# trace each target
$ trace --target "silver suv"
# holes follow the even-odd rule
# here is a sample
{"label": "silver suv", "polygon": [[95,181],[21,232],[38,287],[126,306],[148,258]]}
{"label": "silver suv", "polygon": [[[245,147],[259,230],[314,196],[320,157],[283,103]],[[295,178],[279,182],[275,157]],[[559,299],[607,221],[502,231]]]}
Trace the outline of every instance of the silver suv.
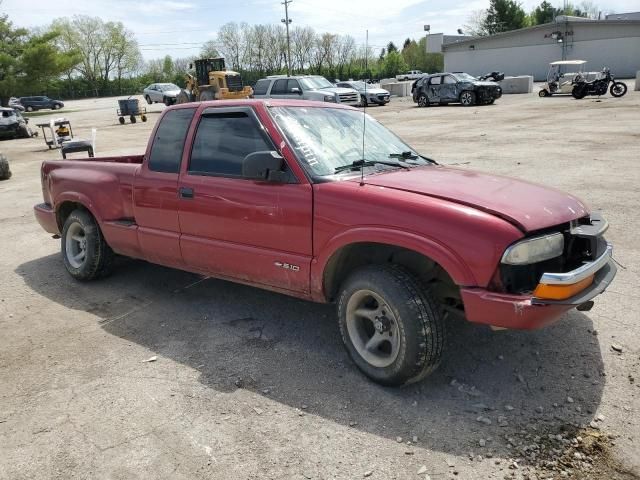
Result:
{"label": "silver suv", "polygon": [[292,76],[277,75],[258,80],[254,88],[254,98],[291,99],[299,99],[339,103],[354,106],[359,106],[361,102],[360,95],[357,91],[351,88],[341,88],[335,86],[322,76],[303,75]]}

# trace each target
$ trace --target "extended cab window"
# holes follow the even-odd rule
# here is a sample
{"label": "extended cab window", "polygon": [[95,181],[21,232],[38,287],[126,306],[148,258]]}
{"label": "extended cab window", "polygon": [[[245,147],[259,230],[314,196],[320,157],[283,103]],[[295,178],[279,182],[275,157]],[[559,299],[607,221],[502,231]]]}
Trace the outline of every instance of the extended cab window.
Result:
{"label": "extended cab window", "polygon": [[149,170],[158,172],[169,173],[178,173],[186,136],[190,124],[195,112],[195,108],[184,108],[170,111],[163,117],[155,135],[148,163]]}
{"label": "extended cab window", "polygon": [[231,176],[242,177],[242,162],[248,154],[259,151],[271,151],[275,149],[266,138],[254,119],[244,112],[229,112],[204,115],[200,121],[194,141],[188,170],[191,175]]}

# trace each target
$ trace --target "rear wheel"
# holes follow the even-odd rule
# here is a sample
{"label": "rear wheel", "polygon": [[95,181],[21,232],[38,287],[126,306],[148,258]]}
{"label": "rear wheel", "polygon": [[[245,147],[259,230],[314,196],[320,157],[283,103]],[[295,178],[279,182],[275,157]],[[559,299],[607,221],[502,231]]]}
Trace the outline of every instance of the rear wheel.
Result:
{"label": "rear wheel", "polygon": [[397,386],[418,381],[430,374],[440,363],[444,341],[444,325],[440,310],[428,291],[422,288],[417,280],[404,270],[391,266],[371,265],[355,271],[343,285],[338,301],[338,315],[340,331],[346,350],[361,371],[371,379],[381,384]]}
{"label": "rear wheel", "polygon": [[474,92],[470,91],[465,91],[461,93],[460,98],[460,103],[464,106],[472,106],[475,104],[476,100],[476,96]]}
{"label": "rear wheel", "polygon": [[106,275],[111,272],[113,256],[113,252],[104,239],[97,223],[91,214],[84,210],[79,209],[72,212],[66,220],[62,231],[61,248],[63,259],[66,269],[73,278],[84,281],[92,280]]}
{"label": "rear wheel", "polygon": [[624,96],[627,92],[627,86],[625,83],[621,82],[615,82],[611,85],[610,90],[610,94],[614,97],[618,98]]}
{"label": "rear wheel", "polygon": [[124,117],[119,117],[119,122],[122,126],[125,122],[125,121]]}
{"label": "rear wheel", "polygon": [[150,98],[148,94],[147,96],[146,94],[145,99],[148,104],[152,104],[153,103]]}
{"label": "rear wheel", "polygon": [[168,97],[164,97],[163,102],[166,106],[171,106],[173,103],[172,99]]}
{"label": "rear wheel", "polygon": [[417,102],[419,107],[428,107],[430,103],[426,95],[424,94],[420,94],[418,97],[418,102]]}
{"label": "rear wheel", "polygon": [[132,123],[136,123],[136,121],[137,121],[135,116],[133,115],[132,115],[128,118],[130,118],[130,122]]}

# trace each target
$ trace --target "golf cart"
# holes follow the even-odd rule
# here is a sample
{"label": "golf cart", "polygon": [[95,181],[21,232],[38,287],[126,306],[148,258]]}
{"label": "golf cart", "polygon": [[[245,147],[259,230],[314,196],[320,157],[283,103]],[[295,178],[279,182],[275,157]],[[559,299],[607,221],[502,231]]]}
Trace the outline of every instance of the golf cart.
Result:
{"label": "golf cart", "polygon": [[558,94],[565,94],[570,95],[573,89],[574,83],[584,78],[584,66],[587,62],[583,60],[564,60],[550,63],[550,67],[547,75],[547,79],[539,93],[539,97],[547,97]]}

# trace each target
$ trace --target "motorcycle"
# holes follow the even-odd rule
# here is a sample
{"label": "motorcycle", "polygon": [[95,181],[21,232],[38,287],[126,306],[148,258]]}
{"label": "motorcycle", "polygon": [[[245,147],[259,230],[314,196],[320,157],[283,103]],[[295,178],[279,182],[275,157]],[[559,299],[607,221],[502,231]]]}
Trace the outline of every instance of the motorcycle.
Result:
{"label": "motorcycle", "polygon": [[605,95],[608,89],[612,96],[618,98],[624,96],[627,92],[627,87],[625,83],[617,81],[615,79],[608,68],[604,68],[601,75],[593,81],[587,81],[583,78],[579,78],[574,82],[574,86],[571,93],[574,98],[581,99],[587,96],[600,96]]}

